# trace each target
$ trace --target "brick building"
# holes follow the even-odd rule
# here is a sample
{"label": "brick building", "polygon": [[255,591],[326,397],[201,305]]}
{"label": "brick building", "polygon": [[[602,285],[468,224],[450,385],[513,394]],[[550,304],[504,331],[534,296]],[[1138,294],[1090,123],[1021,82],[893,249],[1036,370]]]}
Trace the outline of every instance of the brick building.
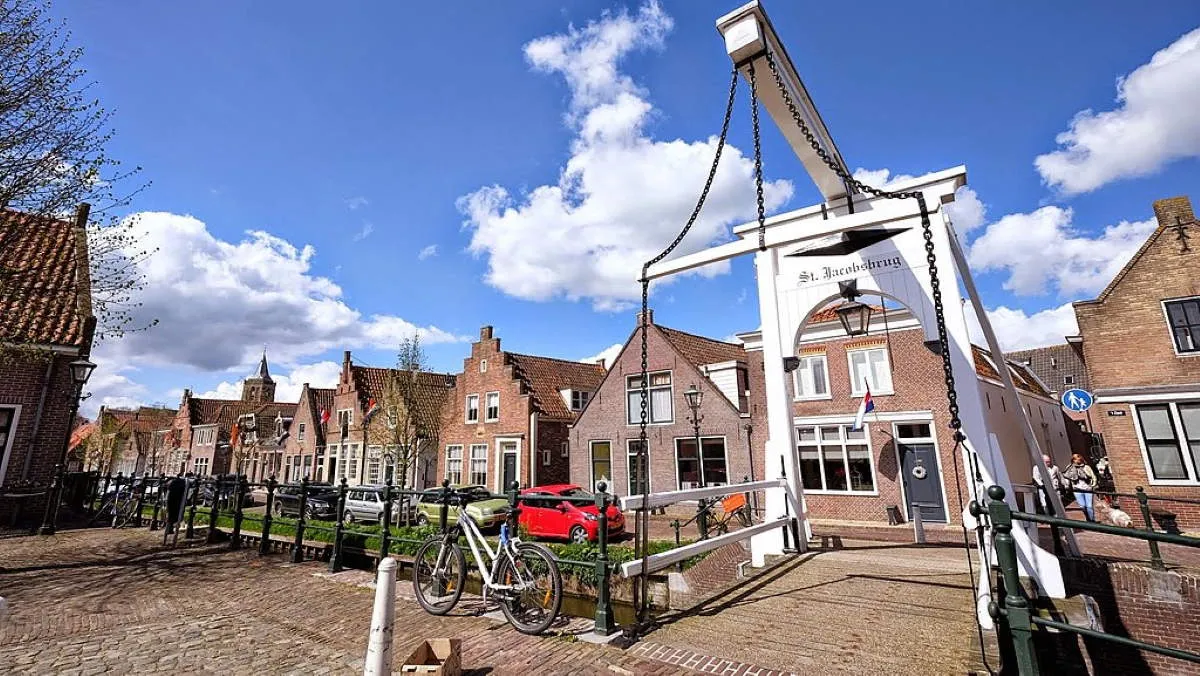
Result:
{"label": "brick building", "polygon": [[166,463],[161,453],[162,443],[155,436],[170,427],[177,413],[175,409],[144,407],[133,409],[109,408],[101,407],[96,422],[97,430],[84,445],[85,450],[81,459],[85,470],[94,470],[104,474],[120,473],[126,475],[158,474],[164,471]]}
{"label": "brick building", "polygon": [[[339,381],[332,397],[332,411],[324,432],[326,446],[324,476],[333,479],[346,478],[350,485],[380,485],[391,472],[395,483],[418,488],[428,487],[436,483],[441,413],[457,378],[452,374],[371,367],[353,364],[351,352],[345,351]],[[363,424],[372,402],[378,405],[378,412]],[[406,463],[408,475],[402,479],[394,472]],[[405,454],[403,443],[406,439],[417,447]]]}
{"label": "brick building", "polygon": [[[962,507],[958,503],[959,461],[954,454],[941,360],[935,344],[926,344],[920,323],[905,309],[888,308],[884,313],[877,307],[865,336],[848,337],[830,307],[814,313],[797,343],[798,368],[791,373],[795,438],[807,508],[815,524],[823,520],[859,522],[889,522],[888,507],[896,507],[902,520],[912,519],[912,506],[919,506],[924,523],[958,523]],[[995,434],[1014,485],[1031,483],[1033,466],[1018,420],[1016,405],[1001,383],[997,366],[986,351],[974,346],[974,362],[989,431]],[[1041,445],[1061,466],[1070,454],[1065,421],[1058,404],[1032,373],[1011,362],[1007,366]],[[863,430],[853,430],[855,415],[865,390],[864,383],[869,386],[875,410],[866,416]],[[759,350],[760,332],[740,334],[748,350]],[[966,374],[956,374],[960,388],[970,383]],[[965,496],[967,478],[960,485]]]}
{"label": "brick building", "polygon": [[603,366],[502,351],[499,337],[494,337],[492,326],[484,326],[468,357],[442,412],[442,437],[438,476],[450,478],[453,483],[484,485],[497,492],[515,480],[526,486],[566,482],[569,478],[569,428],[606,376]]}
{"label": "brick building", "polygon": [[190,390],[185,389],[172,426],[171,440],[175,445],[169,454],[167,473],[188,472],[204,475],[236,472],[247,475],[253,481],[264,481],[271,476],[278,476],[282,470],[284,448],[296,407],[295,403],[274,401],[276,385],[269,374],[267,359],[264,353],[256,374],[243,381],[242,397],[238,400],[209,399],[193,397]]}
{"label": "brick building", "polygon": [[332,416],[335,388],[313,388],[306,382],[303,386],[283,452],[283,472],[279,478],[286,482],[297,482],[306,477],[313,481],[327,481],[325,472],[326,450],[326,427],[322,421],[324,415]]}
{"label": "brick building", "polygon": [[[650,314],[647,321],[648,425],[649,491],[656,492],[741,482],[748,477],[763,478],[765,469],[761,451],[766,426],[754,418],[766,417],[761,351],[749,353],[740,345],[709,339],[658,325]],[[608,483],[610,493],[622,496],[644,492],[635,461],[640,441],[641,393],[641,323],[639,315],[634,330],[571,431],[570,481],[593,489],[600,479]],[[700,417],[701,454],[697,455],[692,414],[683,393],[694,386],[701,392]],[[776,462],[772,476],[779,475]]]}
{"label": "brick building", "polygon": [[[1096,299],[1074,303],[1090,380],[1097,399],[1093,418],[1102,431],[1118,492],[1132,492],[1141,485],[1152,495],[1200,499],[1200,227],[1186,196],[1155,201],[1153,208],[1159,226]],[[1194,528],[1200,525],[1200,509],[1193,505],[1155,502],[1155,508],[1176,513],[1181,526]]]}
{"label": "brick building", "polygon": [[24,523],[40,519],[45,505],[44,492],[23,490],[22,485],[48,485],[64,456],[73,427],[72,410],[78,394],[68,364],[90,354],[96,321],[92,311],[90,274],[86,230],[88,208],[81,204],[74,223],[0,209],[0,524]]}

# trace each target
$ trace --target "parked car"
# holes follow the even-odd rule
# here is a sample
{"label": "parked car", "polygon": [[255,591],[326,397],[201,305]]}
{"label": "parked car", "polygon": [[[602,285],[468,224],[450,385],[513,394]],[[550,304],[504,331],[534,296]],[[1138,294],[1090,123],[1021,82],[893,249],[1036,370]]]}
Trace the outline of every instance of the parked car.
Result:
{"label": "parked car", "polygon": [[[360,521],[382,524],[384,516],[384,488],[379,486],[360,486],[351,488],[347,492],[345,508],[342,516],[344,523],[348,524]],[[399,496],[392,499],[392,515],[394,520],[399,519],[400,503]]]}
{"label": "parked car", "polygon": [[[454,486],[456,490],[466,494],[466,506],[461,508],[457,505],[450,505],[448,512],[448,520],[452,526],[457,523],[461,509],[465,509],[467,516],[481,529],[497,528],[505,520],[509,507],[507,499],[493,497],[486,487],[478,485]],[[425,491],[420,497],[417,508],[417,521],[420,526],[430,524],[441,527],[442,488],[435,488]]]}
{"label": "parked car", "polygon": [[[237,493],[237,477],[233,475],[214,477],[215,482],[207,481],[200,484],[198,500],[204,506],[209,507],[213,505],[214,496],[222,508],[232,509]],[[254,503],[254,498],[249,489],[242,496],[242,507],[252,507]]]}
{"label": "parked car", "polygon": [[[305,505],[305,518],[329,519],[337,519],[337,513],[338,489],[332,485],[327,483],[311,483],[308,487],[307,497]],[[272,511],[275,516],[299,516],[300,494],[301,487],[297,485],[283,485],[276,490],[272,507]]]}
{"label": "parked car", "polygon": [[[599,535],[598,521],[599,511],[594,503],[584,504],[565,500],[561,498],[586,498],[594,501],[594,495],[574,484],[558,484],[527,488],[521,492],[519,524],[526,529],[530,535],[548,538],[564,538],[576,543],[593,542]],[[624,533],[625,517],[614,503],[607,507],[608,531],[610,537]]]}

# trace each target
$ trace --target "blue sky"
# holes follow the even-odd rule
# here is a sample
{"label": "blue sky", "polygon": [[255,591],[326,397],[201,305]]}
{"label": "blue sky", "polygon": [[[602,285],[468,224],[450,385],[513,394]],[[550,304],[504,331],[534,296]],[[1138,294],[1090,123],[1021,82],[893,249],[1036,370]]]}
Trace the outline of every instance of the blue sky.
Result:
{"label": "blue sky", "polygon": [[[132,204],[147,239],[162,249],[147,265],[146,315],[163,320],[151,331],[102,347],[92,403],[177,402],[180,389],[229,395],[266,343],[286,392],[306,381],[327,385],[344,348],[365,364],[389,365],[398,336],[420,329],[434,369],[457,371],[480,325],[492,323],[509,350],[582,359],[624,340],[633,326],[635,258],[670,241],[695,199],[719,124],[731,65],[713,25],[736,1],[425,3],[414,13],[403,3],[256,2],[231,5],[130,0],[118,3],[59,3],[118,131],[110,154],[143,168],[153,185]],[[966,164],[973,198],[987,210],[971,215],[972,265],[1007,346],[1043,345],[1071,330],[1068,301],[1093,296],[1149,232],[1152,200],[1192,192],[1200,182],[1200,93],[1200,8],[1192,0],[1164,1],[1134,13],[1122,2],[993,4],[859,2],[852,8],[774,1],[766,7],[848,163],[876,180]],[[720,338],[759,325],[750,261],[738,259],[730,267],[666,284],[651,298],[659,323]],[[698,250],[754,214],[748,179],[749,106],[742,97],[730,136],[732,147],[708,216],[687,246]],[[763,138],[770,201],[776,210],[804,207],[820,198],[769,120]]]}

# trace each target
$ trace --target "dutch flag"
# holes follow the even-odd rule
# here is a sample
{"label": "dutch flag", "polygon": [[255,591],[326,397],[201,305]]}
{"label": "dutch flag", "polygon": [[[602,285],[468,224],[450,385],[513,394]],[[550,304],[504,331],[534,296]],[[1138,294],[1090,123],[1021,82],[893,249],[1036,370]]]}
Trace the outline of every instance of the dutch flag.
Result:
{"label": "dutch flag", "polygon": [[862,429],[865,415],[874,411],[874,404],[869,389],[868,385],[858,408],[855,419],[853,429],[856,431]]}

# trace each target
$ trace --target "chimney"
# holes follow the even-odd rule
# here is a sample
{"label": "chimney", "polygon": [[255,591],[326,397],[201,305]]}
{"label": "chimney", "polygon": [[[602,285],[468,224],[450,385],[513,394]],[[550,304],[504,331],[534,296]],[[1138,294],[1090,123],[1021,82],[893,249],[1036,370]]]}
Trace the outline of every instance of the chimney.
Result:
{"label": "chimney", "polygon": [[192,394],[192,390],[184,388],[182,397],[182,401],[185,402],[191,398]]}
{"label": "chimney", "polygon": [[602,369],[607,370],[606,362],[606,358],[598,358],[597,363]]}
{"label": "chimney", "polygon": [[1153,201],[1153,209],[1160,228],[1175,226],[1178,222],[1186,225],[1196,221],[1189,198],[1185,196],[1174,197]]}
{"label": "chimney", "polygon": [[343,364],[348,366],[351,362],[351,350],[346,350],[343,354]]}
{"label": "chimney", "polygon": [[483,325],[480,330],[480,341],[487,341],[493,339],[493,327],[490,325]]}
{"label": "chimney", "polygon": [[[654,317],[652,309],[647,309],[645,315],[646,313],[646,325],[654,324]],[[636,315],[636,326],[639,327],[642,325],[642,312],[639,311]]]}

